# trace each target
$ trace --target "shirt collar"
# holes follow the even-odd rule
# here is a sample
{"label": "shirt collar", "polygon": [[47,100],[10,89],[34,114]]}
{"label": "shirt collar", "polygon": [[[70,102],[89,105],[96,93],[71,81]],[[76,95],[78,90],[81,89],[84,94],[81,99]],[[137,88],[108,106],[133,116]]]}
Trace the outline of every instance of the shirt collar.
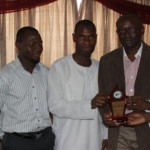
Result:
{"label": "shirt collar", "polygon": [[[139,55],[141,57],[142,54],[143,44],[142,42],[140,47],[135,55],[136,59]],[[123,57],[127,57],[127,55],[123,46]]]}

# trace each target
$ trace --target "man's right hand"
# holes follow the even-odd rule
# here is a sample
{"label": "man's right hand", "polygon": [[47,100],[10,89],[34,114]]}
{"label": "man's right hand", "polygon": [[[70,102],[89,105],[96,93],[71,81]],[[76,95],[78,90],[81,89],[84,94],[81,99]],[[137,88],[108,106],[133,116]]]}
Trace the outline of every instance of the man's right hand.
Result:
{"label": "man's right hand", "polygon": [[107,101],[107,97],[106,94],[98,93],[100,94],[98,94],[92,99],[91,104],[91,108],[94,109],[98,107],[103,107]]}

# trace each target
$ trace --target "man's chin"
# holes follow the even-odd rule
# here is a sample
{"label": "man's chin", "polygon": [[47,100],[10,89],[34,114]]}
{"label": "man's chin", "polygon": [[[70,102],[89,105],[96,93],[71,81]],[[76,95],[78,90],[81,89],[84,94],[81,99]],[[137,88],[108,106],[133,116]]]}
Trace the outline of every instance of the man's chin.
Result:
{"label": "man's chin", "polygon": [[34,64],[38,64],[40,61],[40,59],[36,60],[32,60],[32,61]]}

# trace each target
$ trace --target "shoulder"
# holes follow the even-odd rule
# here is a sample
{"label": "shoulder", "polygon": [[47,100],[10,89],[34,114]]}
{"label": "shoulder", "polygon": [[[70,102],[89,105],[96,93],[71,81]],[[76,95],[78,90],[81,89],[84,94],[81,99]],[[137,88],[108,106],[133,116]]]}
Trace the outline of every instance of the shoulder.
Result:
{"label": "shoulder", "polygon": [[55,68],[59,67],[57,68],[63,68],[69,65],[72,60],[72,55],[68,55],[66,56],[56,60],[51,66],[50,69]]}
{"label": "shoulder", "polygon": [[99,67],[99,61],[97,60],[92,58],[92,63],[95,67]]}
{"label": "shoulder", "polygon": [[15,67],[14,61],[11,62],[0,69],[0,78],[4,78],[2,79],[8,78],[12,76],[13,76]]}
{"label": "shoulder", "polygon": [[145,58],[149,59],[150,57],[150,46],[143,42],[143,46],[142,55],[141,59],[147,59]]}
{"label": "shoulder", "polygon": [[71,55],[70,55],[63,57],[57,60],[51,65],[49,73],[49,80],[51,77],[54,81],[55,79],[57,80],[61,78],[63,80],[67,79],[65,80],[67,80],[71,69],[72,60],[70,59],[72,59]]}
{"label": "shoulder", "polygon": [[41,63],[39,63],[38,66],[40,69],[39,68],[39,73],[42,74],[47,77],[49,72],[49,68],[45,65]]}
{"label": "shoulder", "polygon": [[143,42],[143,49],[146,49],[149,53],[150,51],[150,46],[147,44]]}
{"label": "shoulder", "polygon": [[123,48],[121,47],[119,48],[114,50],[106,54],[101,57],[100,61],[110,61],[117,58],[118,57],[124,56],[123,55]]}
{"label": "shoulder", "polygon": [[49,69],[47,66],[41,63],[38,64],[41,70],[43,70],[48,71]]}

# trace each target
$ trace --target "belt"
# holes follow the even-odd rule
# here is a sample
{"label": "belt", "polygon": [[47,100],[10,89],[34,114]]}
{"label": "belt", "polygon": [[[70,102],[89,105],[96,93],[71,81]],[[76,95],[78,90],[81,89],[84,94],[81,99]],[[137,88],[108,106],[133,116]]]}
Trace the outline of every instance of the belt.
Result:
{"label": "belt", "polygon": [[42,137],[43,134],[49,132],[47,131],[51,130],[51,127],[48,127],[40,131],[34,132],[24,133],[20,133],[14,132],[9,134],[13,134],[13,135],[27,139],[40,139],[38,138]]}

